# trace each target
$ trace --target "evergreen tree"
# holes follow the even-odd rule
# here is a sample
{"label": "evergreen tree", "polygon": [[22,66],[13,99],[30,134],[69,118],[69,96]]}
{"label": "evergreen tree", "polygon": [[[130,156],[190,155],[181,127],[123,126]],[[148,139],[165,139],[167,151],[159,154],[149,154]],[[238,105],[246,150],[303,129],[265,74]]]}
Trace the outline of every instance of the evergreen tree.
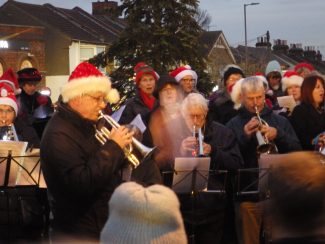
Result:
{"label": "evergreen tree", "polygon": [[201,52],[202,48],[199,39],[203,30],[195,18],[198,13],[198,0],[121,0],[122,3],[114,13],[117,16],[124,16],[126,23],[126,27],[120,35],[118,40],[109,48],[108,52],[99,55],[90,61],[96,65],[106,65],[108,61],[113,61],[113,58],[121,66],[110,75],[112,77],[114,86],[119,90],[121,94],[129,97],[135,87],[132,80],[133,74],[133,68],[138,62],[143,61],[150,65],[160,74],[167,72],[182,64],[189,64],[199,75],[198,89],[207,95],[211,90],[214,84],[210,81],[208,74],[204,72],[206,65]]}

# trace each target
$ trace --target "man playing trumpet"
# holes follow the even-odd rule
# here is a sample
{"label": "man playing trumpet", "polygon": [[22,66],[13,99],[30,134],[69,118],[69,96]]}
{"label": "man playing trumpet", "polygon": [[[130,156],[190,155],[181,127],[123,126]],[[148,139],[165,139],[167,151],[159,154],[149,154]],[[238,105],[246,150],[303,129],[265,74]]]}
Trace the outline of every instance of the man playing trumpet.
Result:
{"label": "man playing trumpet", "polygon": [[[263,81],[255,76],[244,78],[241,87],[241,107],[239,110],[239,114],[232,119],[227,123],[227,127],[233,130],[237,138],[242,156],[244,161],[244,168],[258,168],[258,146],[261,146],[256,135],[261,134],[266,143],[274,143],[279,153],[285,153],[298,150],[302,150],[298,139],[288,120],[284,117],[276,114],[265,105],[265,89],[263,85]],[[239,243],[259,243],[259,236],[261,224],[261,215],[257,204],[258,199],[256,196],[247,198],[242,202],[238,203],[236,210],[236,220]],[[255,174],[241,175],[242,180],[240,183],[245,186],[252,185],[256,186],[258,178]],[[257,189],[245,189],[251,191]]]}
{"label": "man playing trumpet", "polygon": [[122,126],[111,130],[110,139],[102,145],[95,139],[96,125],[99,115],[99,111],[104,109],[108,100],[116,97],[111,88],[110,80],[91,64],[85,62],[78,65],[69,77],[69,81],[62,87],[61,94],[62,98],[54,115],[47,126],[41,142],[41,163],[48,190],[50,206],[54,216],[51,236],[53,242],[70,243],[99,241],[100,232],[108,217],[108,201],[114,189],[120,182],[119,172],[124,162],[125,157],[123,149],[131,143],[133,134],[126,127]]}
{"label": "man playing trumpet", "polygon": [[[183,136],[184,139],[181,142],[179,156],[186,157],[190,157],[197,156],[201,150],[204,155],[211,158],[210,169],[211,170],[208,183],[208,190],[220,190],[220,186],[224,188],[224,175],[218,174],[217,170],[236,170],[242,166],[242,160],[236,140],[231,130],[219,123],[212,121],[207,121],[206,117],[208,110],[207,100],[200,93],[190,93],[183,101],[181,107],[181,112],[185,122]],[[181,202],[181,207],[184,217],[186,227],[188,232],[191,232],[191,225],[195,225],[194,232],[195,243],[222,243],[221,239],[223,234],[224,226],[225,213],[227,205],[226,196],[204,192],[199,192],[196,196],[194,209],[197,216],[192,220],[193,208],[191,199],[188,195],[180,196]],[[199,128],[203,137],[202,146],[200,151],[198,139],[192,134],[195,126],[195,134]]]}

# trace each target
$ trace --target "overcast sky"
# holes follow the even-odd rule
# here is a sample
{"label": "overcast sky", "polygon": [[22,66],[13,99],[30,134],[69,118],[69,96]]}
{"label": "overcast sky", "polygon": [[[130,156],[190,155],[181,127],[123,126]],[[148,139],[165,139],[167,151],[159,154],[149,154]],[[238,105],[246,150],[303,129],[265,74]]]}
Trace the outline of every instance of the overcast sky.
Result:
{"label": "overcast sky", "polygon": [[[264,34],[268,30],[270,31],[271,39],[283,39],[288,41],[288,44],[293,43],[302,43],[303,46],[312,45],[321,50],[324,57],[325,53],[325,33],[324,29],[325,19],[325,0],[231,0],[200,0],[200,9],[207,10],[212,19],[210,30],[222,30],[224,33],[229,44],[235,47],[239,44],[244,45],[244,3],[258,2],[261,4],[246,7],[247,21],[247,25],[248,45],[254,46],[257,37]],[[21,2],[41,4],[48,3],[58,7],[71,8],[78,6],[91,13],[91,3],[96,0],[18,0]],[[5,0],[0,0],[0,6],[7,1]]]}

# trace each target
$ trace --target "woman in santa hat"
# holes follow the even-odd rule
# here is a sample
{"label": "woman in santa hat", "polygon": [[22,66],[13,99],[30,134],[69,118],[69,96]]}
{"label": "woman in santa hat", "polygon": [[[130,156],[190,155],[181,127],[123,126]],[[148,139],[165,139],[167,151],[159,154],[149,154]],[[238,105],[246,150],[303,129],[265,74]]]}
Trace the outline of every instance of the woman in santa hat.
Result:
{"label": "woman in santa hat", "polygon": [[0,140],[5,141],[9,140],[16,141],[25,141],[29,143],[29,147],[40,147],[40,141],[36,132],[33,128],[29,126],[23,121],[17,117],[18,109],[17,101],[14,92],[9,84],[4,82],[0,81]]}
{"label": "woman in santa hat", "polygon": [[[158,101],[153,95],[156,85],[156,83],[159,78],[159,76],[152,67],[143,62],[139,62],[134,68],[135,75],[136,91],[136,95],[128,100],[120,118],[119,123],[122,124],[127,124],[131,123],[134,118],[138,115],[140,115],[143,122],[146,127],[148,127],[149,121],[151,114],[158,105]],[[145,145],[150,147],[153,146],[152,139],[149,130],[144,131],[142,143]]]}
{"label": "woman in santa hat", "polygon": [[301,86],[303,82],[303,79],[297,72],[289,70],[283,75],[282,82],[282,90],[284,91],[285,95],[293,96],[294,100],[295,100],[296,104],[299,104],[300,103],[301,95]]}

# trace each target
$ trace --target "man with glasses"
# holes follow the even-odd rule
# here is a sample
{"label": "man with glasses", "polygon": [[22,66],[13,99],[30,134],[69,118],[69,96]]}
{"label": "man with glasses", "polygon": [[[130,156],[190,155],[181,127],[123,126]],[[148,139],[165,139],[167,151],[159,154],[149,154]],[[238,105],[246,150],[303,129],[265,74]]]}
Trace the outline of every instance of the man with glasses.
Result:
{"label": "man with glasses", "polygon": [[[203,136],[203,154],[211,158],[210,169],[211,170],[208,182],[208,190],[221,190],[225,185],[225,175],[218,173],[218,170],[225,170],[232,171],[242,167],[242,158],[234,135],[231,130],[216,122],[207,120],[208,105],[206,100],[200,93],[190,93],[183,101],[181,107],[181,113],[184,119],[183,132],[183,139],[180,144],[179,149],[179,156],[184,157],[193,157],[198,156],[198,139],[192,135],[200,128]],[[194,234],[195,243],[226,243],[221,239],[224,233],[225,217],[227,202],[225,194],[217,194],[202,191],[195,194],[195,202],[190,194],[180,195],[181,203],[181,208],[184,218],[186,228],[188,234]]]}
{"label": "man with glasses", "polygon": [[170,73],[171,76],[175,78],[177,82],[179,82],[182,92],[185,98],[189,93],[193,92],[196,92],[196,86],[198,77],[196,72],[188,65],[186,65],[177,68],[171,72]]}
{"label": "man with glasses", "polygon": [[85,62],[78,65],[70,76],[69,80],[62,88],[61,95],[63,100],[59,103],[57,111],[49,122],[41,142],[41,163],[48,191],[50,205],[53,215],[51,238],[53,242],[67,243],[74,242],[98,242],[101,230],[107,219],[108,215],[107,204],[114,189],[121,181],[120,173],[125,157],[123,149],[132,142],[133,133],[123,126],[111,130],[110,137],[103,145],[95,139],[96,123],[99,117],[99,111],[104,109],[107,102],[116,99],[116,91],[112,90],[110,80],[91,64]]}

